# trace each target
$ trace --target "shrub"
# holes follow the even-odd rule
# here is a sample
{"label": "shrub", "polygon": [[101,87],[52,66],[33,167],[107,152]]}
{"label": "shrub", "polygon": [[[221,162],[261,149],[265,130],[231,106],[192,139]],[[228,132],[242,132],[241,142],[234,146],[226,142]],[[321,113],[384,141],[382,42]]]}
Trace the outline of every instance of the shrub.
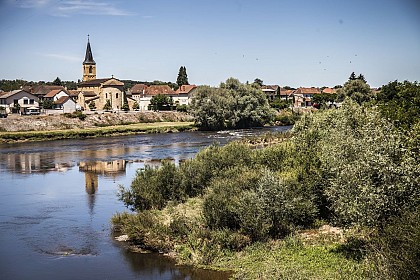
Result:
{"label": "shrub", "polygon": [[169,162],[163,161],[161,167],[157,168],[153,168],[149,166],[145,166],[145,168],[137,171],[136,176],[131,185],[130,189],[126,189],[120,185],[119,195],[119,199],[124,202],[125,205],[133,210],[139,211],[151,209],[162,209],[169,200],[178,201],[182,201],[185,197],[184,190],[180,188],[180,179],[178,171],[175,165]]}
{"label": "shrub", "polygon": [[420,208],[418,205],[417,208],[403,213],[402,217],[393,218],[390,222],[373,242],[371,246],[371,254],[368,259],[375,265],[372,268],[372,278],[381,279],[420,279]]}
{"label": "shrub", "polygon": [[331,203],[331,207],[342,223],[378,226],[385,224],[388,218],[399,215],[400,211],[403,207],[412,207],[420,200],[419,177],[419,169],[413,154],[407,151],[407,146],[402,133],[395,128],[393,124],[382,118],[376,108],[367,108],[348,100],[340,109],[306,116],[294,126],[295,136],[294,140],[302,156],[298,158],[305,171],[301,172],[303,178],[302,183],[314,187],[321,196],[325,195]]}
{"label": "shrub", "polygon": [[71,113],[64,113],[64,116],[68,118],[78,118],[83,121],[84,120],[85,120],[87,116],[82,112],[80,111],[75,111]]}

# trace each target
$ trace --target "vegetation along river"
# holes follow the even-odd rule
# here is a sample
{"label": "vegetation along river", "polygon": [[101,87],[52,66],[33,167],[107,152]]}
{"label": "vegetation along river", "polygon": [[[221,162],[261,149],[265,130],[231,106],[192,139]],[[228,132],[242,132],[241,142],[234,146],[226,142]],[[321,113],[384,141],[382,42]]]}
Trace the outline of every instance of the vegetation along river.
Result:
{"label": "vegetation along river", "polygon": [[177,266],[169,259],[161,255],[132,253],[124,245],[113,238],[110,228],[110,219],[113,214],[127,210],[116,196],[118,185],[129,186],[138,168],[142,168],[146,164],[158,164],[163,159],[169,159],[176,162],[193,156],[198,150],[215,142],[222,144],[244,136],[261,134],[270,131],[286,130],[291,127],[274,127],[261,129],[214,132],[190,132],[103,138],[0,145],[0,279],[173,279],[227,279],[226,273]]}

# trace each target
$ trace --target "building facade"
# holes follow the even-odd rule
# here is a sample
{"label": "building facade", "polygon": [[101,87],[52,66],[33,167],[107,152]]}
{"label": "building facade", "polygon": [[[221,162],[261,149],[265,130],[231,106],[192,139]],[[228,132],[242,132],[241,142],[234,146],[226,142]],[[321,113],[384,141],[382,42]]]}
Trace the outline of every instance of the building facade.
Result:
{"label": "building facade", "polygon": [[77,100],[78,105],[85,110],[103,110],[107,104],[111,107],[107,109],[114,111],[119,110],[122,108],[125,99],[124,90],[124,83],[113,77],[111,78],[97,79],[96,74],[96,62],[94,61],[89,39],[88,40],[85,57],[82,68],[83,74],[83,81],[78,84],[77,90],[79,93]]}

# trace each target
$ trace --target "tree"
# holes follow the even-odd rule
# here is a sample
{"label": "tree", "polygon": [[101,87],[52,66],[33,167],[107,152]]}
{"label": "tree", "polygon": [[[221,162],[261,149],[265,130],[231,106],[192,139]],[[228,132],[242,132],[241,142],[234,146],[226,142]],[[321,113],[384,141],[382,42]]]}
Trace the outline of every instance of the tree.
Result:
{"label": "tree", "polygon": [[318,107],[321,108],[326,106],[327,102],[334,102],[337,98],[337,94],[332,94],[320,93],[322,94],[317,94],[313,96],[312,101],[313,104],[318,104]]}
{"label": "tree", "polygon": [[107,111],[112,109],[111,104],[109,99],[107,99],[106,103],[103,108],[103,110]]}
{"label": "tree", "polygon": [[259,85],[260,87],[263,86],[263,80],[262,80],[258,78],[256,78],[255,80],[254,78],[254,83]]}
{"label": "tree", "polygon": [[240,83],[238,79],[230,78],[224,83],[221,83],[220,88],[214,88],[206,86],[198,87],[191,101],[190,110],[195,119],[197,125],[206,130],[212,130],[253,127],[254,126],[261,126],[273,120],[274,116],[274,110],[270,108],[266,97],[262,91],[254,86]]}
{"label": "tree", "polygon": [[139,110],[139,105],[137,101],[135,103],[134,101],[133,108],[131,109],[135,110]]}
{"label": "tree", "polygon": [[94,110],[96,109],[96,105],[94,101],[91,101],[88,106],[89,106],[89,109],[93,111]]}
{"label": "tree", "polygon": [[337,97],[338,101],[342,102],[347,97],[355,101],[360,104],[371,100],[375,97],[370,87],[367,83],[360,79],[351,79],[351,76],[349,80],[345,83],[343,88],[339,89],[337,93]]}
{"label": "tree", "polygon": [[58,76],[52,83],[53,85],[62,86],[63,84],[60,78]]}
{"label": "tree", "polygon": [[129,106],[127,101],[126,100],[123,104],[124,105],[120,108],[124,111],[129,111]]}
{"label": "tree", "polygon": [[356,80],[356,76],[354,72],[352,72],[349,78],[349,81]]}
{"label": "tree", "polygon": [[49,99],[46,99],[42,101],[42,108],[45,109],[51,109],[55,106],[54,105],[53,101]]}
{"label": "tree", "polygon": [[409,129],[415,125],[420,119],[420,83],[406,81],[402,82],[394,81],[382,86],[380,93],[376,97],[377,102],[382,114],[387,118],[393,121],[397,126],[405,129]]}
{"label": "tree", "polygon": [[189,85],[188,80],[186,69],[186,67],[185,66],[181,66],[179,70],[178,76],[177,78],[177,82],[178,86],[187,85]]}
{"label": "tree", "polygon": [[160,94],[157,95],[152,97],[150,101],[150,107],[154,110],[169,110],[172,108],[173,102],[172,98],[166,95]]}
{"label": "tree", "polygon": [[360,74],[359,75],[357,78],[359,80],[364,81],[362,82],[367,83],[366,79],[365,79],[364,75]]}

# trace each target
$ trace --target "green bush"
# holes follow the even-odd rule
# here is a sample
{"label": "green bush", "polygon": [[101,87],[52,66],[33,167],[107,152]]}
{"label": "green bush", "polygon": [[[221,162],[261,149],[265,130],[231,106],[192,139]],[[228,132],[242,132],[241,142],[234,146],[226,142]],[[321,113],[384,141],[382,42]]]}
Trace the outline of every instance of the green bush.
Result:
{"label": "green bush", "polygon": [[414,154],[410,153],[402,133],[393,126],[393,124],[382,118],[377,109],[373,107],[365,107],[349,100],[339,110],[330,110],[320,114],[307,115],[294,126],[294,141],[301,155],[297,159],[303,170],[301,183],[312,189],[319,197],[325,196],[331,204],[331,208],[343,224],[355,224],[375,226],[382,226],[390,217],[398,216],[402,207],[414,207],[420,200],[419,178],[420,172]]}
{"label": "green bush", "polygon": [[420,207],[403,213],[401,217],[394,218],[379,234],[373,241],[370,249],[371,253],[369,260],[374,264],[372,267],[372,278],[381,279],[420,279]]}
{"label": "green bush", "polygon": [[194,116],[196,124],[202,129],[209,130],[215,130],[237,128],[244,128],[256,126],[261,126],[272,121],[274,117],[274,110],[270,108],[266,97],[259,87],[240,83],[238,79],[229,78],[226,82],[221,84],[219,88],[213,88],[206,86],[198,87],[196,90],[189,106],[189,111]]}
{"label": "green bush", "polygon": [[162,209],[168,201],[181,201],[185,198],[185,194],[184,190],[180,188],[180,178],[179,173],[175,165],[169,162],[163,161],[161,167],[155,168],[146,165],[145,168],[137,171],[136,176],[128,190],[120,185],[119,194],[119,199],[124,202],[125,205],[133,210],[140,211],[151,209]]}
{"label": "green bush", "polygon": [[87,116],[82,112],[80,111],[75,111],[72,113],[64,113],[64,116],[68,118],[78,118],[83,121],[84,120],[85,120]]}

